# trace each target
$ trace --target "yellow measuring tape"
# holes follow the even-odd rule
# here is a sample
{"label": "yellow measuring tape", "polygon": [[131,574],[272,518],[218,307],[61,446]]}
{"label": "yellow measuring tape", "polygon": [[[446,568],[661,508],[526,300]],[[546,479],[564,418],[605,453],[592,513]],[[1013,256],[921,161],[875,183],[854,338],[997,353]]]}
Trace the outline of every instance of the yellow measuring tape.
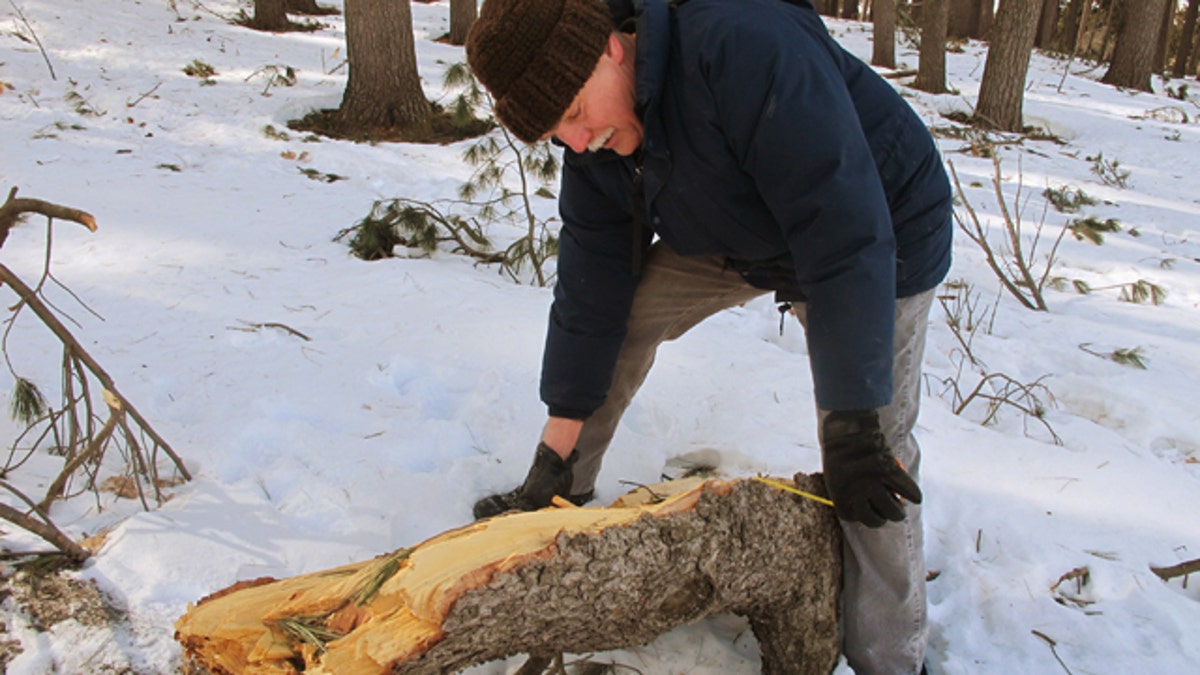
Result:
{"label": "yellow measuring tape", "polygon": [[835,504],[829,499],[803,491],[791,486],[756,475],[753,479],[764,484],[796,494],[816,502],[832,507]]}

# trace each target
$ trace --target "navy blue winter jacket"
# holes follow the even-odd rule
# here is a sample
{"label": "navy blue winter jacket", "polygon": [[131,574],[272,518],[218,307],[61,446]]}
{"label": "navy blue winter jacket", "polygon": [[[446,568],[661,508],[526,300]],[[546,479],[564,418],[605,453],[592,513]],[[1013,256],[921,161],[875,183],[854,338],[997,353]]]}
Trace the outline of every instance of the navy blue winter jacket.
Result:
{"label": "navy blue winter jacket", "polygon": [[[888,83],[837,44],[807,0],[689,0],[675,8],[658,0],[611,0],[617,25],[633,11],[636,28],[636,91],[643,122],[644,229],[636,245],[644,251],[654,234],[681,255],[722,255],[753,284],[807,302],[809,351],[818,405],[827,410],[878,408],[890,402],[895,299],[936,287],[948,271],[951,252],[951,192],[939,154],[925,125]],[[604,402],[636,287],[633,179],[636,160],[607,151],[577,154],[566,148],[560,197],[561,233],[557,279],[544,354],[541,394],[552,415],[584,418]]]}

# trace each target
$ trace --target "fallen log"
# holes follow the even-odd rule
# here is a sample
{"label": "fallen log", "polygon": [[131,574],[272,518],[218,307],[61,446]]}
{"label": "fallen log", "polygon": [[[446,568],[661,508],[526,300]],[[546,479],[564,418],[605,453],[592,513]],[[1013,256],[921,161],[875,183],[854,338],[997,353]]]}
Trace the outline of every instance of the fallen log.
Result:
{"label": "fallen log", "polygon": [[[761,648],[762,672],[770,674],[829,674],[839,652],[837,616],[841,577],[840,531],[831,508],[754,480],[689,480],[642,488],[606,508],[552,508],[479,521],[369,561],[282,580],[264,579],[240,583],[201,600],[176,622],[176,635],[192,673],[278,675],[302,672],[308,674],[447,673],[515,654],[583,653],[639,646],[674,628],[714,614],[733,613],[747,618]],[[795,486],[823,495],[822,480],[798,473]]]}

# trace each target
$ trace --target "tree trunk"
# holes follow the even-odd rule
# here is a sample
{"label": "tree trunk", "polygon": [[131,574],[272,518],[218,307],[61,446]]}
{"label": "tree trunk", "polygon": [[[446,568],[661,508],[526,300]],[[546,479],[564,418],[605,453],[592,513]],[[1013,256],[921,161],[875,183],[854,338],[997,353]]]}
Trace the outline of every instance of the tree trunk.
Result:
{"label": "tree trunk", "polygon": [[[201,601],[176,622],[176,634],[195,673],[225,673],[446,673],[522,653],[539,655],[610,650],[643,644],[676,627],[716,613],[734,613],[747,617],[760,646],[764,674],[827,674],[836,665],[839,649],[837,612],[841,580],[841,531],[831,508],[749,479],[730,482],[692,479],[671,496],[652,504],[623,501],[608,508],[560,508],[496,517],[444,533],[418,545],[365,562],[279,581],[268,579],[242,582]],[[823,491],[822,480],[801,474],[795,477],[801,490]],[[656,497],[673,492],[666,484],[652,487]]]}
{"label": "tree trunk", "polygon": [[925,0],[922,10],[918,73],[913,84],[916,89],[936,94],[947,92],[945,83],[946,57],[945,47],[948,15],[947,0]]}
{"label": "tree trunk", "polygon": [[1041,49],[1050,49],[1055,43],[1060,8],[1059,0],[1043,0],[1042,9],[1035,41],[1035,46]]}
{"label": "tree trunk", "polygon": [[1107,84],[1144,91],[1152,91],[1151,76],[1161,17],[1168,0],[1143,0],[1139,3],[1129,3],[1125,6],[1123,19],[1118,35],[1111,65],[1101,81]]}
{"label": "tree trunk", "polygon": [[338,9],[330,7],[324,7],[317,4],[316,0],[286,0],[287,4],[287,11],[291,13],[312,16],[319,16],[337,14]]}
{"label": "tree trunk", "polygon": [[477,17],[477,0],[450,0],[450,21],[449,42],[454,45],[460,46],[464,45],[469,30]]}
{"label": "tree trunk", "polygon": [[337,116],[337,122],[342,133],[388,129],[416,138],[428,135],[433,110],[422,89],[417,69],[410,0],[345,0],[347,55],[350,63],[348,82]]}
{"label": "tree trunk", "polygon": [[878,66],[891,69],[896,68],[895,53],[896,11],[895,0],[874,0],[872,9],[873,19],[873,54],[871,64]]}
{"label": "tree trunk", "polygon": [[246,25],[257,30],[276,32],[290,31],[292,25],[287,16],[287,0],[254,0],[254,16]]}
{"label": "tree trunk", "polygon": [[[1063,17],[1062,28],[1062,33],[1058,38],[1057,48],[1062,52],[1075,55],[1079,42],[1079,26],[1084,8],[1084,0],[1071,0],[1067,8],[1067,16]],[[1092,0],[1087,0],[1089,6]]]}
{"label": "tree trunk", "polygon": [[995,16],[995,0],[979,0],[980,4],[979,33],[978,37],[985,40],[989,39],[993,27]]}
{"label": "tree trunk", "polygon": [[859,18],[859,5],[858,0],[842,0],[841,18],[855,20]]}
{"label": "tree trunk", "polygon": [[1164,11],[1160,21],[1160,25],[1152,66],[1152,73],[1164,74],[1166,70],[1166,60],[1171,30],[1175,14],[1174,7],[1174,0],[1169,0],[1164,5]]}
{"label": "tree trunk", "polygon": [[947,12],[947,36],[951,39],[977,38],[980,36],[979,25],[981,6],[981,0],[943,0],[948,3]]}
{"label": "tree trunk", "polygon": [[987,57],[974,116],[976,124],[984,127],[1020,133],[1023,129],[1022,111],[1024,87],[1034,40],[1041,0],[1003,0],[996,14],[991,43]]}
{"label": "tree trunk", "polygon": [[1197,16],[1200,9],[1200,0],[1190,0],[1186,10],[1178,48],[1172,70],[1172,76],[1179,78],[1185,77],[1188,73],[1187,66],[1191,56]]}

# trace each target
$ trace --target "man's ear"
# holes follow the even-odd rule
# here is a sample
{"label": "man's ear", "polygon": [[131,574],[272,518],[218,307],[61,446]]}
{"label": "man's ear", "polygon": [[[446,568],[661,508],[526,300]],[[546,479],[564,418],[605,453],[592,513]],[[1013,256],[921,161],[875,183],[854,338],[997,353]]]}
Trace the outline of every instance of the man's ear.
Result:
{"label": "man's ear", "polygon": [[622,63],[624,58],[625,52],[624,46],[618,37],[617,33],[614,32],[609,35],[607,44],[605,50],[606,55],[618,64]]}

